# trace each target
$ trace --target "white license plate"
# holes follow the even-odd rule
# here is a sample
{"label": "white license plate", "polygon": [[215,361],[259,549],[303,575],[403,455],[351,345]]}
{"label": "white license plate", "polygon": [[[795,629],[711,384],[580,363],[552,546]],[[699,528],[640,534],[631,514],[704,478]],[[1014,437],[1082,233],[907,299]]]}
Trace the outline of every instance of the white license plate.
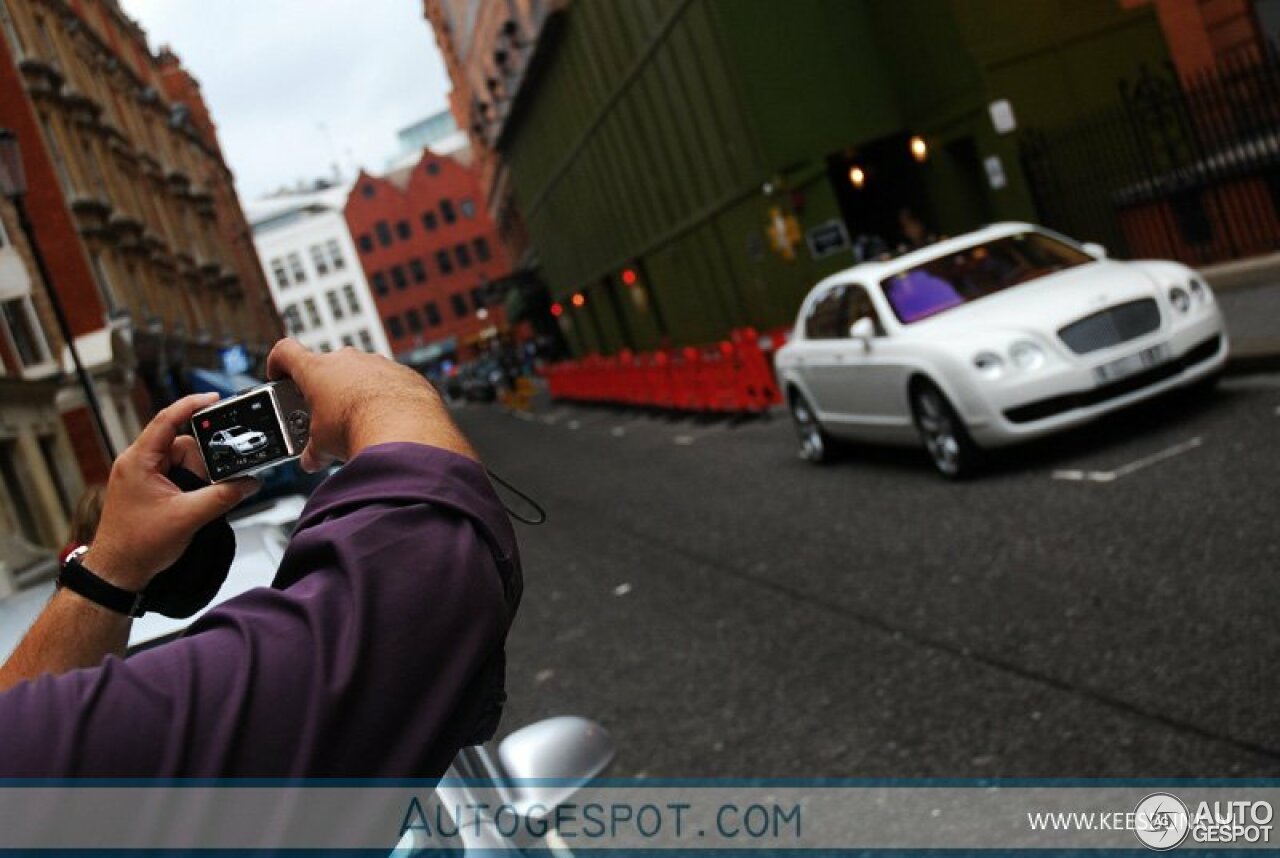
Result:
{"label": "white license plate", "polygon": [[1097,384],[1109,383],[1138,373],[1167,361],[1170,356],[1167,344],[1159,344],[1094,368],[1094,379]]}

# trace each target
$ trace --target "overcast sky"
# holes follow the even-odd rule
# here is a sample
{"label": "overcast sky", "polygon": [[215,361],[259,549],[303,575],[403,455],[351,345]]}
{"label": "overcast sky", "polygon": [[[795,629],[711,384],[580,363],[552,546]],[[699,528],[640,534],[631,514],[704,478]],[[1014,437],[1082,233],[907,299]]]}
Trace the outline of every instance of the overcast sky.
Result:
{"label": "overcast sky", "polygon": [[248,201],[295,180],[331,175],[335,160],[347,176],[354,165],[380,171],[397,149],[396,130],[447,106],[448,77],[419,0],[120,0],[124,9],[146,29],[152,49],[168,43],[200,83],[243,200]]}

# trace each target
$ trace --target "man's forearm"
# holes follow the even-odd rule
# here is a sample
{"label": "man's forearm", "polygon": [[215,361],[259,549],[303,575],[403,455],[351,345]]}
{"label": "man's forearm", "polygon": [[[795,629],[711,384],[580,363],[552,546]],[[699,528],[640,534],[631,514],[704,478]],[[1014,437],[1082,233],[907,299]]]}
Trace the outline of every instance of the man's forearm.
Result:
{"label": "man's forearm", "polygon": [[0,667],[0,692],[45,673],[57,675],[74,669],[99,665],[108,654],[123,655],[131,626],[131,619],[95,604],[68,590],[59,590],[54,596],[6,663]]}

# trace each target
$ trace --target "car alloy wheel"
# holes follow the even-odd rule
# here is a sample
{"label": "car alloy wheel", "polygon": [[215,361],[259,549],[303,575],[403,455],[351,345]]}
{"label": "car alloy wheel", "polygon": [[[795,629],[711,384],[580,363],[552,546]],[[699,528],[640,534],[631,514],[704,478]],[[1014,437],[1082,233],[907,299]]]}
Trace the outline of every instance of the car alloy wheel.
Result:
{"label": "car alloy wheel", "polygon": [[802,394],[796,393],[791,397],[791,412],[799,446],[799,457],[814,464],[826,461],[829,455],[829,444],[815,414]]}
{"label": "car alloy wheel", "polygon": [[912,395],[913,411],[917,427],[926,448],[937,470],[948,478],[959,478],[970,475],[977,467],[979,451],[970,438],[962,420],[939,390],[931,384],[920,384]]}

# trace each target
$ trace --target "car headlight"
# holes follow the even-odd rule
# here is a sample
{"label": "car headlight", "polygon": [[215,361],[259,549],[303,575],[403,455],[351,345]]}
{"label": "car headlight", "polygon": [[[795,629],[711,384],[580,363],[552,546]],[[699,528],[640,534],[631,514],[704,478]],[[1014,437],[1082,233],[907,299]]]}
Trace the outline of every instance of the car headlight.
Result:
{"label": "car headlight", "polygon": [[1019,370],[1028,371],[1037,369],[1046,362],[1047,356],[1044,350],[1036,343],[1026,340],[1021,340],[1012,344],[1009,354],[1012,362]]}
{"label": "car headlight", "polygon": [[1003,375],[1005,366],[1004,360],[996,353],[988,351],[983,351],[973,357],[973,364],[984,377],[992,380],[997,379]]}
{"label": "car headlight", "polygon": [[1171,303],[1179,312],[1185,314],[1189,310],[1191,302],[1191,298],[1188,291],[1179,286],[1175,286],[1170,289],[1168,294]]}
{"label": "car headlight", "polygon": [[1199,278],[1193,277],[1189,283],[1191,294],[1199,304],[1207,304],[1211,298],[1211,291],[1206,283]]}

